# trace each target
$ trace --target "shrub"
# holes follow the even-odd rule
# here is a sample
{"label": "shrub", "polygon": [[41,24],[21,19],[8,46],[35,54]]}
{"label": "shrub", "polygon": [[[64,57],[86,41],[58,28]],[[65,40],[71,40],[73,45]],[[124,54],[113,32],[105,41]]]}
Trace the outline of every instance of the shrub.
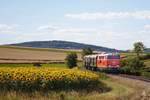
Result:
{"label": "shrub", "polygon": [[67,55],[65,61],[66,59],[66,63],[69,68],[73,68],[73,67],[77,66],[77,54],[73,52]]}
{"label": "shrub", "polygon": [[42,65],[39,63],[34,63],[33,66],[37,67],[41,67]]}
{"label": "shrub", "polygon": [[122,59],[120,63],[120,66],[123,67],[128,66],[128,64],[130,60],[129,58],[124,58],[126,59]]}
{"label": "shrub", "polygon": [[140,72],[145,66],[143,61],[139,61],[141,60],[136,57],[133,58],[128,58],[121,61],[121,73],[129,74],[140,75]]}

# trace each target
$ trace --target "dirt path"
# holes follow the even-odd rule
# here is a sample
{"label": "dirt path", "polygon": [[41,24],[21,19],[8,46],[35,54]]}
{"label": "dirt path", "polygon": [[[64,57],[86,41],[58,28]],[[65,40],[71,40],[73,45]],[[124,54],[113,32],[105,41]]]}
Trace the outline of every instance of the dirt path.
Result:
{"label": "dirt path", "polygon": [[133,79],[122,77],[115,75],[108,75],[112,80],[118,82],[118,83],[126,85],[134,89],[135,91],[135,93],[130,96],[131,100],[150,100],[150,82],[147,82],[139,80]]}

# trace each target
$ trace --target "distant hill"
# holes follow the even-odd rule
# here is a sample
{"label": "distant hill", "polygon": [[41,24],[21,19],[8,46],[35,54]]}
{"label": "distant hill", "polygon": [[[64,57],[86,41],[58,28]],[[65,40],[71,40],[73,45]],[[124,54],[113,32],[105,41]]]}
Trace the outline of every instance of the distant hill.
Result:
{"label": "distant hill", "polygon": [[96,51],[111,52],[123,52],[120,50],[118,50],[105,47],[92,45],[80,43],[65,41],[54,40],[52,41],[37,41],[25,42],[21,43],[11,44],[9,45],[16,46],[30,47],[39,48],[50,48],[65,49],[81,49],[90,47],[91,49]]}
{"label": "distant hill", "polygon": [[146,48],[145,52],[149,52],[150,54],[150,48]]}

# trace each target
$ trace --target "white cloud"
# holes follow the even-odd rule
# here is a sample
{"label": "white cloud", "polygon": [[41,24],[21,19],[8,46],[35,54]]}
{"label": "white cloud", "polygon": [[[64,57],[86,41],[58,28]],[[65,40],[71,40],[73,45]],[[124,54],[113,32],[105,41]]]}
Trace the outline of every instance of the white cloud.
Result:
{"label": "white cloud", "polygon": [[86,34],[90,34],[89,33],[91,34],[96,32],[96,29],[92,29],[80,28],[61,28],[63,29],[56,30],[55,33],[64,34],[84,34],[82,33]]}
{"label": "white cloud", "polygon": [[96,32],[96,29],[89,28],[91,29],[85,28],[76,28],[68,27],[66,28],[58,26],[48,25],[44,25],[46,26],[41,26],[36,29],[41,32],[41,31],[44,32],[49,32],[54,33],[58,34],[56,33],[60,34],[64,34],[62,33],[67,34],[73,34],[76,33],[74,34],[81,33],[91,33]]}
{"label": "white cloud", "polygon": [[48,25],[43,25],[45,26],[41,26],[36,29],[39,31],[43,31],[44,30],[49,31],[53,31],[58,29],[60,27],[56,26]]}
{"label": "white cloud", "polygon": [[13,25],[1,24],[0,25],[0,33],[16,33],[17,27],[20,26],[15,24]]}
{"label": "white cloud", "polygon": [[[41,28],[41,31],[38,31],[33,33],[27,34],[25,33],[18,36],[18,38],[16,38],[16,40],[21,41],[29,41],[50,40],[60,40],[71,41],[83,43],[99,45],[100,46],[108,47],[120,49],[127,49],[132,48],[132,44],[137,41],[143,41],[144,43],[144,44],[148,45],[149,41],[148,36],[149,38],[149,34],[146,30],[144,31],[136,31],[132,32],[128,31],[120,31],[110,30],[98,28],[92,28],[72,27],[54,26],[55,27],[57,27],[58,28],[50,32],[51,28]],[[52,26],[54,25],[46,25],[44,26],[49,26],[54,27]],[[39,28],[40,27],[36,28],[39,29]]]}
{"label": "white cloud", "polygon": [[67,13],[69,14],[65,14],[65,17],[76,19],[85,20],[95,20],[110,19],[122,19],[126,18],[141,19],[150,19],[150,11],[149,10],[145,11],[139,11],[125,12],[99,12],[91,13],[87,12],[72,14]]}
{"label": "white cloud", "polygon": [[[110,30],[99,29],[93,28],[81,28],[75,27],[77,28],[69,27],[62,27],[58,26],[60,27],[50,32],[51,31],[48,31],[52,29],[42,28],[46,30],[40,31],[41,32],[37,35],[36,35],[37,33],[36,32],[35,36],[31,36],[36,38],[35,39],[38,37],[43,38],[47,40],[63,40],[79,42],[84,43],[90,44],[94,44],[103,46],[110,47],[108,46],[115,48],[115,47],[119,47],[120,46],[116,46],[118,42],[119,41],[128,39],[123,37],[129,37],[128,36],[128,35],[126,36],[126,33],[121,33]],[[114,45],[111,44],[114,43]],[[51,27],[53,27],[52,25]],[[57,27],[56,25],[55,27]]]}
{"label": "white cloud", "polygon": [[150,29],[150,25],[144,25],[144,29]]}

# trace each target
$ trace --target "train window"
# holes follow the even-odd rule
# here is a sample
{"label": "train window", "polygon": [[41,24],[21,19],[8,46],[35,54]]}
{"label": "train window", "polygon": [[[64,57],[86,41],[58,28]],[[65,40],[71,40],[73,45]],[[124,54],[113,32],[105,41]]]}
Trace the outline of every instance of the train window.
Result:
{"label": "train window", "polygon": [[99,56],[99,59],[104,59],[104,56]]}
{"label": "train window", "polygon": [[96,58],[94,58],[94,66],[96,66]]}
{"label": "train window", "polygon": [[92,64],[94,67],[94,58]]}
{"label": "train window", "polygon": [[120,56],[119,55],[115,55],[113,56],[109,56],[106,58],[111,59],[120,59]]}
{"label": "train window", "polygon": [[102,58],[105,59],[105,56]]}
{"label": "train window", "polygon": [[99,58],[100,59],[101,59],[100,55]]}

